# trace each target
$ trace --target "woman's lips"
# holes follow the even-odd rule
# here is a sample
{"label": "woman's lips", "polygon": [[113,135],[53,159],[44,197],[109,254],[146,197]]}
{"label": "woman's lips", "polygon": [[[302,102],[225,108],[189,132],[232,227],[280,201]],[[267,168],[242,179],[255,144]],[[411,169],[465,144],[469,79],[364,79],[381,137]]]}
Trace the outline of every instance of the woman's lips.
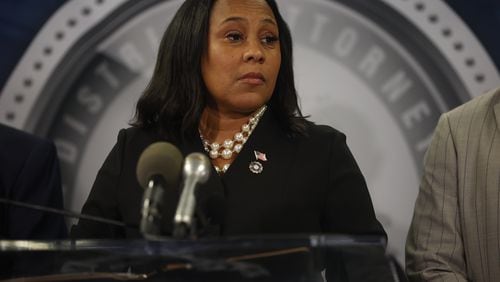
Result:
{"label": "woman's lips", "polygon": [[265,80],[264,76],[260,73],[253,72],[249,72],[241,76],[239,79],[241,82],[252,85],[260,85],[264,84]]}

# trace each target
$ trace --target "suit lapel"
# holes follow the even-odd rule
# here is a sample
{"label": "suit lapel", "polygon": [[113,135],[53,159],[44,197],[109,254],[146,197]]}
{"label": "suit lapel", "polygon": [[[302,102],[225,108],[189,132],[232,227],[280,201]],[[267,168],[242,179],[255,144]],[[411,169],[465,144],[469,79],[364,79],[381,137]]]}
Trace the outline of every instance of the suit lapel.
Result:
{"label": "suit lapel", "polygon": [[[225,185],[228,193],[234,192],[237,193],[247,191],[256,191],[272,188],[279,189],[281,176],[284,176],[294,157],[295,147],[294,143],[289,139],[274,117],[270,109],[268,109],[251,135],[240,153],[222,179]],[[252,162],[259,162],[262,166],[262,173],[253,173],[249,167]],[[266,160],[256,158],[255,152],[265,154]],[[265,195],[272,191],[263,191]]]}

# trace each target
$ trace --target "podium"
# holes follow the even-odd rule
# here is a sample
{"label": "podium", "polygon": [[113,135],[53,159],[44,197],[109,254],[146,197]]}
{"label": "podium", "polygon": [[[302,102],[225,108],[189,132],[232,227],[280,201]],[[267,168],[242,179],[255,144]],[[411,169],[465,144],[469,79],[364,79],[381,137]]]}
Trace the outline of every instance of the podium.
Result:
{"label": "podium", "polygon": [[398,281],[395,269],[385,252],[385,239],[381,237],[329,235],[295,235],[288,236],[231,237],[227,238],[188,240],[165,239],[152,241],[142,240],[81,240],[35,241],[0,240],[0,281],[171,281],[324,281],[325,275],[328,281]]}

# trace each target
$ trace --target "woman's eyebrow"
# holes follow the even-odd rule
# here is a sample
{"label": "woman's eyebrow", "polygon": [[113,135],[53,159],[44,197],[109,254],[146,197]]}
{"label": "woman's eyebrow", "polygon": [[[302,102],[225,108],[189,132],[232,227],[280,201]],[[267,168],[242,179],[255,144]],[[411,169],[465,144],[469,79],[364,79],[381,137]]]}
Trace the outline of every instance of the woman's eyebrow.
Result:
{"label": "woman's eyebrow", "polygon": [[[233,21],[240,22],[248,22],[248,19],[242,17],[234,16],[233,17],[229,17],[223,20],[220,24],[221,25],[225,23]],[[265,23],[271,24],[277,26],[276,22],[273,19],[269,18],[265,18],[261,20],[260,21],[260,22]]]}

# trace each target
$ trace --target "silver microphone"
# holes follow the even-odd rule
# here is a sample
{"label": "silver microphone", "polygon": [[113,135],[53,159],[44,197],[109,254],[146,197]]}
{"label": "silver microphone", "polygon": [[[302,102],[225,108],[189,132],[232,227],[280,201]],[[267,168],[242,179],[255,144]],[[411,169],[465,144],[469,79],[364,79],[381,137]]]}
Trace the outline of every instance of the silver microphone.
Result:
{"label": "silver microphone", "polygon": [[183,169],[183,175],[184,181],[181,195],[174,218],[174,237],[181,238],[185,237],[189,229],[192,231],[194,226],[193,217],[196,205],[195,192],[197,186],[204,183],[209,179],[211,166],[209,159],[203,153],[190,153],[185,159]]}

